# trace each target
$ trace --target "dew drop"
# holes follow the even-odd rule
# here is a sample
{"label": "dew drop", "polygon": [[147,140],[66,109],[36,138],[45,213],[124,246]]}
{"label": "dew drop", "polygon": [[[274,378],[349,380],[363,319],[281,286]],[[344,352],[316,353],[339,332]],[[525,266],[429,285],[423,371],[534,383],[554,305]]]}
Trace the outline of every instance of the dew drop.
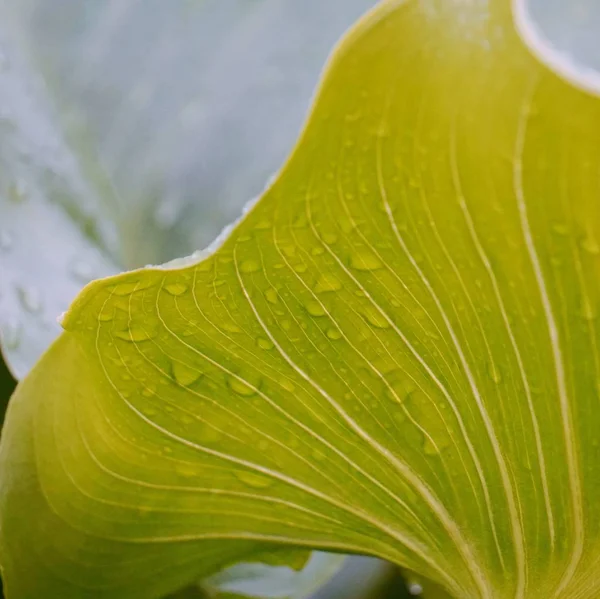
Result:
{"label": "dew drop", "polygon": [[225,331],[231,333],[240,333],[241,331],[240,327],[235,324],[231,322],[227,323],[222,323],[221,328]]}
{"label": "dew drop", "polygon": [[295,390],[295,386],[289,379],[284,378],[280,379],[279,384],[285,389],[290,392],[292,392]]}
{"label": "dew drop", "polygon": [[272,227],[272,223],[270,221],[266,220],[261,220],[256,224],[254,228],[257,230],[267,230],[271,228]]}
{"label": "dew drop", "polygon": [[107,309],[109,310],[103,310],[98,316],[98,321],[103,322],[107,322],[113,320],[115,315],[115,311],[113,310]]}
{"label": "dew drop", "polygon": [[18,286],[16,289],[19,300],[25,310],[31,313],[39,313],[42,307],[40,294],[38,289],[34,287],[24,286]]}
{"label": "dew drop", "polygon": [[9,231],[5,230],[0,230],[0,250],[8,251],[12,248],[13,244],[13,236]]}
{"label": "dew drop", "polygon": [[318,278],[314,288],[315,293],[321,293],[340,290],[342,286],[341,282],[334,276],[329,274],[324,274],[326,275],[322,275]]}
{"label": "dew drop", "polygon": [[293,267],[294,271],[298,273],[302,273],[306,272],[307,268],[308,268],[306,264],[304,263],[298,263]]}
{"label": "dew drop", "polygon": [[498,384],[502,381],[502,377],[500,372],[496,365],[492,362],[488,362],[488,374],[494,383]]}
{"label": "dew drop", "polygon": [[319,462],[324,460],[326,457],[326,455],[322,452],[318,450],[313,450],[311,454],[314,460],[319,461]]}
{"label": "dew drop", "polygon": [[191,415],[186,413],[182,413],[179,417],[179,421],[186,427],[196,422],[195,418]]}
{"label": "dew drop", "polygon": [[[416,389],[415,385],[410,380],[404,379],[398,379],[389,383],[389,386],[386,390],[386,396],[393,401],[397,401],[404,402]],[[404,418],[404,414],[402,412],[402,418]]]}
{"label": "dew drop", "polygon": [[227,381],[229,388],[237,394],[244,397],[249,397],[255,395],[257,391],[256,388],[259,385],[254,385],[252,386],[244,382],[238,378],[234,376],[229,376]]}
{"label": "dew drop", "polygon": [[335,244],[338,238],[337,235],[331,233],[327,233],[322,236],[322,240],[327,244],[330,245]]}
{"label": "dew drop", "polygon": [[333,340],[337,340],[341,338],[341,333],[338,329],[334,328],[329,328],[326,332],[326,334],[328,338]]}
{"label": "dew drop", "polygon": [[311,255],[316,256],[321,255],[323,254],[325,250],[321,247],[317,246],[318,247],[314,247],[311,251]]}
{"label": "dew drop", "polygon": [[125,296],[130,294],[138,289],[138,281],[134,282],[117,284],[112,290],[113,293],[118,296]]}
{"label": "dew drop", "polygon": [[581,243],[582,249],[588,253],[594,255],[600,254],[600,247],[597,242],[595,238],[591,237],[586,237]]}
{"label": "dew drop", "polygon": [[151,339],[156,336],[156,330],[146,329],[141,326],[132,326],[125,330],[116,332],[115,336],[123,340],[131,342],[138,342],[145,341]]}
{"label": "dew drop", "polygon": [[180,282],[174,282],[176,283],[171,283],[164,286],[164,289],[171,295],[175,296],[179,296],[185,293],[188,289],[188,285],[184,283]]}
{"label": "dew drop", "polygon": [[387,318],[377,309],[373,307],[369,306],[362,311],[363,315],[368,323],[376,328],[382,329],[386,329],[390,327],[390,324]]}
{"label": "dew drop", "polygon": [[274,345],[270,340],[265,338],[259,337],[257,340],[257,346],[264,350],[268,350],[273,349]]}
{"label": "dew drop", "polygon": [[268,302],[272,304],[277,304],[278,302],[278,293],[276,289],[271,287],[271,288],[267,289],[264,294]]}
{"label": "dew drop", "polygon": [[22,181],[19,181],[9,186],[8,191],[8,197],[12,202],[16,203],[20,203],[26,200],[27,196],[25,186]]}
{"label": "dew drop", "polygon": [[552,227],[552,231],[556,234],[560,236],[564,236],[568,234],[569,230],[567,225],[562,223],[555,223]]}
{"label": "dew drop", "polygon": [[186,479],[194,478],[198,475],[198,471],[194,465],[186,463],[179,463],[175,466],[175,470],[178,475]]}
{"label": "dew drop", "polygon": [[376,255],[371,252],[364,250],[350,256],[350,266],[355,269],[361,271],[370,271],[378,269],[382,267],[382,263]]}
{"label": "dew drop", "polygon": [[581,313],[584,320],[590,321],[596,319],[596,312],[594,308],[588,298],[584,298],[581,305]]}
{"label": "dew drop", "polygon": [[188,386],[199,380],[203,373],[198,368],[187,365],[180,362],[172,362],[172,371],[174,379],[181,385]]}
{"label": "dew drop", "polygon": [[437,446],[435,445],[429,437],[425,437],[425,438],[423,446],[423,450],[424,454],[430,456],[437,455],[439,454],[439,450]]}
{"label": "dew drop", "polygon": [[414,596],[418,596],[422,594],[423,592],[423,588],[421,584],[415,582],[408,584],[408,591],[410,595]]}
{"label": "dew drop", "polygon": [[254,260],[246,260],[241,263],[240,268],[241,273],[252,273],[256,272],[260,270],[260,266],[258,262]]}
{"label": "dew drop", "polygon": [[211,426],[205,425],[207,426],[201,426],[197,431],[197,440],[203,443],[207,443],[212,444],[216,443],[221,440],[223,434],[219,430]]}
{"label": "dew drop", "polygon": [[70,272],[75,279],[84,283],[91,281],[94,277],[93,267],[88,263],[78,259],[75,259],[70,265]]}
{"label": "dew drop", "polygon": [[311,316],[315,317],[319,317],[324,316],[326,312],[323,306],[318,302],[313,300],[309,300],[305,305],[306,310]]}
{"label": "dew drop", "polygon": [[238,479],[246,484],[251,487],[260,489],[269,487],[274,483],[273,479],[269,477],[259,474],[253,472],[245,471],[236,471],[236,475]]}
{"label": "dew drop", "polygon": [[2,323],[2,340],[4,345],[7,350],[14,350],[20,345],[22,334],[22,325],[12,318]]}

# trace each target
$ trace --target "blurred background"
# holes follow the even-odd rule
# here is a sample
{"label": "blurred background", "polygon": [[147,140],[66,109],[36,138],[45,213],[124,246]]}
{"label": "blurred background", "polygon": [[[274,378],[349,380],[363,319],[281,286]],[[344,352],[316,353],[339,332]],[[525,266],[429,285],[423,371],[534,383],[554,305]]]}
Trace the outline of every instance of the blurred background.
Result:
{"label": "blurred background", "polygon": [[[22,376],[59,330],[53,321],[87,279],[184,256],[208,245],[226,225],[239,216],[244,205],[259,194],[283,163],[298,136],[326,58],[343,32],[373,4],[373,0],[112,0],[4,0],[0,4],[0,154],[1,192],[10,212],[0,210],[0,224],[15,223],[16,231],[0,231],[6,250],[10,233],[28,242],[17,276],[28,277],[33,244],[43,245],[43,235],[64,236],[69,247],[73,227],[78,229],[77,254],[93,256],[69,265],[68,281],[58,260],[45,264],[42,275],[52,277],[45,320],[31,307],[32,287],[18,282],[15,288],[25,309],[18,310],[6,299],[0,314],[6,360],[15,376]],[[353,557],[314,599],[407,598],[406,585],[392,567],[371,559]],[[52,210],[52,231],[30,229],[17,218],[26,194],[39,210]],[[16,382],[3,360],[0,364],[0,400],[4,410]],[[91,250],[103,255],[97,261]]]}

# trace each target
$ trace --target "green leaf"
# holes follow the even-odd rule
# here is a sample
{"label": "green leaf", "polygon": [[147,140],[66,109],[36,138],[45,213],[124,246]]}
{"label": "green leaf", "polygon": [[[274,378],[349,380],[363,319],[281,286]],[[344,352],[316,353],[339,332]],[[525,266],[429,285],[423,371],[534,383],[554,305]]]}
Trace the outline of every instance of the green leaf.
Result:
{"label": "green leaf", "polygon": [[538,64],[516,33],[508,2],[423,2],[385,2],[351,31],[332,58],[305,131],[281,175],[212,255],[187,263],[144,269],[88,284],[62,320],[66,331],[18,387],[12,400],[0,450],[0,552],[9,597],[155,597],[275,545],[364,553],[393,561],[445,587],[454,597],[596,597],[599,589],[598,391],[599,194],[600,103]]}
{"label": "green leaf", "polygon": [[[0,295],[0,339],[12,372],[21,379],[60,331],[55,320],[87,281],[140,264],[168,259],[178,250],[188,252],[212,237],[248,197],[255,195],[278,165],[296,133],[321,64],[332,41],[369,1],[332,2],[325,6],[313,1],[300,11],[289,1],[276,8],[266,2],[255,2],[251,11],[241,2],[205,2],[193,8],[186,2],[120,8],[120,0],[92,7],[78,2],[61,2],[60,7],[34,1],[3,4],[0,51],[0,174],[0,266],[2,289]],[[267,117],[274,127],[258,154],[249,144]],[[338,567],[339,556],[317,555],[323,574]],[[112,52],[112,36],[125,36],[127,41]],[[295,36],[310,41],[310,50],[296,44]],[[264,584],[268,584],[269,568],[260,568]],[[227,132],[235,125],[236,139]],[[294,35],[282,35],[287,27]]]}

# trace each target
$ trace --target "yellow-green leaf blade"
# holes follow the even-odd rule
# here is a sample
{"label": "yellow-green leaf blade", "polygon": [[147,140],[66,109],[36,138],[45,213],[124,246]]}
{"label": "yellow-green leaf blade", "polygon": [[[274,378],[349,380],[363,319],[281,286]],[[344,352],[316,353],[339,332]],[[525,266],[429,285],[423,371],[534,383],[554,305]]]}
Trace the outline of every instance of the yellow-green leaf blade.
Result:
{"label": "yellow-green leaf blade", "polygon": [[[148,269],[93,283],[80,295],[64,320],[66,332],[16,393],[2,447],[4,568],[15,597],[40,597],[41,584],[63,596],[150,596],[159,575],[164,591],[273,543],[372,554],[398,563],[447,587],[456,597],[595,597],[598,543],[596,434],[599,369],[597,320],[598,274],[598,101],[574,89],[535,62],[516,35],[507,2],[387,2],[351,32],[332,60],[305,133],[281,176],[211,258],[181,269]],[[52,531],[39,555],[55,569],[42,568],[18,537],[26,502],[36,506],[29,526]],[[23,459],[20,477],[11,479],[9,465]],[[136,563],[126,578],[115,564]],[[34,563],[39,579],[22,576]]]}

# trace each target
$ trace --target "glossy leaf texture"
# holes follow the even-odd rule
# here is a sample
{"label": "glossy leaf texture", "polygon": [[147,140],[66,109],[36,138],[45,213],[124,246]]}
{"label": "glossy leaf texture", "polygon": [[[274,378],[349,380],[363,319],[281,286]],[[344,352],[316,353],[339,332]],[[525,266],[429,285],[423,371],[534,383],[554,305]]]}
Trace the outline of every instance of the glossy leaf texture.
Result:
{"label": "glossy leaf texture", "polygon": [[201,260],[136,271],[87,285],[62,321],[66,331],[21,384],[12,400],[0,451],[1,559],[9,597],[156,597],[257,551],[290,546],[369,554],[392,561],[434,581],[459,598],[548,597],[591,599],[598,594],[599,527],[598,392],[599,145],[600,103],[541,66],[517,36],[508,1],[385,1],[348,34],[330,62],[306,128],[282,173],[214,254]]}

